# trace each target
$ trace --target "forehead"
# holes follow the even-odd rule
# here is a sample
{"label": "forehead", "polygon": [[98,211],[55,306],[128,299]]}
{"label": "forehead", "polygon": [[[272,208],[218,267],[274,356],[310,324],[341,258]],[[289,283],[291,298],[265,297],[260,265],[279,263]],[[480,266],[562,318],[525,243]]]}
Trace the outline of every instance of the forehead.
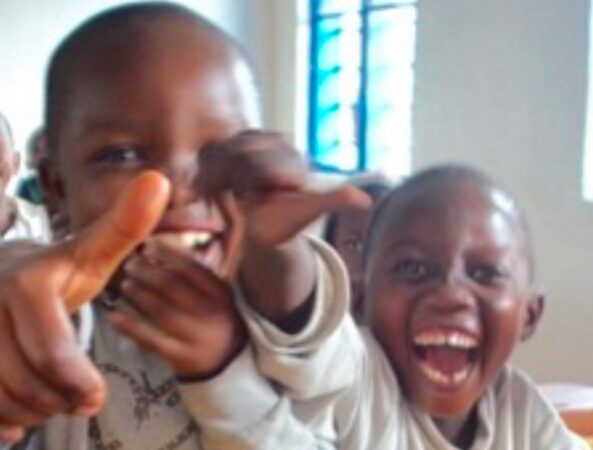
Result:
{"label": "forehead", "polygon": [[60,110],[68,119],[85,120],[98,115],[141,116],[181,114],[192,113],[197,119],[257,122],[257,95],[250,67],[238,53],[219,37],[185,21],[172,19],[136,29],[128,30],[118,29],[88,40],[87,44],[76,49],[68,62],[67,88],[61,98],[63,104]]}
{"label": "forehead", "polygon": [[376,231],[379,235],[375,241],[403,242],[444,248],[452,246],[468,245],[474,248],[480,248],[516,251],[524,248],[524,234],[514,207],[496,190],[469,183],[454,183],[448,184],[427,183],[402,195],[392,197],[387,204],[381,224]]}

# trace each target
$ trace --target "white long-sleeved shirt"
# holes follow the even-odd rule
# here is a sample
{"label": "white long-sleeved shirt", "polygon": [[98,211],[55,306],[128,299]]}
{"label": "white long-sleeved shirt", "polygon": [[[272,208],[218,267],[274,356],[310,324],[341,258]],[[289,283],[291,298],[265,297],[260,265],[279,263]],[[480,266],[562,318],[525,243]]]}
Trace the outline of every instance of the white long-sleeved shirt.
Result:
{"label": "white long-sleeved shirt", "polygon": [[[451,450],[456,449],[441,434],[429,416],[408,403],[402,393],[392,369],[378,344],[368,332],[357,329],[348,315],[348,282],[345,268],[333,250],[321,241],[312,238],[311,242],[317,254],[318,281],[316,301],[310,322],[298,335],[291,335],[284,333],[258,315],[244,302],[240,303],[248,324],[258,359],[258,366],[262,373],[277,382],[293,398],[294,414],[315,433],[319,442],[341,450]],[[493,385],[489,387],[476,406],[478,414],[478,428],[472,450],[586,450],[589,446],[568,430],[552,407],[543,397],[529,378],[521,372],[510,367],[504,367]]]}
{"label": "white long-sleeved shirt", "polygon": [[46,243],[50,238],[51,234],[49,221],[46,210],[43,206],[33,204],[23,199],[14,196],[16,211],[15,221],[2,237],[3,240],[24,239],[31,239],[40,240]]}

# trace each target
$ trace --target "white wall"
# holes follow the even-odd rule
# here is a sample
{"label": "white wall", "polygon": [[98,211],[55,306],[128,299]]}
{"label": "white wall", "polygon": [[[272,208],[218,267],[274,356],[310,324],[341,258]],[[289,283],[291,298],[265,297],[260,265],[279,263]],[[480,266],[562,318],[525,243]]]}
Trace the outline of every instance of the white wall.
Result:
{"label": "white wall", "polygon": [[539,379],[593,382],[593,358],[590,353],[593,340],[593,204],[585,204],[581,197],[585,108],[587,88],[587,51],[589,2],[585,0],[542,1],[538,0],[425,0],[420,2],[417,49],[415,108],[413,129],[415,167],[445,161],[464,161],[486,169],[515,192],[525,207],[533,229],[538,257],[539,280],[548,293],[549,300],[543,323],[537,336],[519,351],[517,360]]}
{"label": "white wall", "polygon": [[[31,132],[41,124],[43,84],[44,72],[50,53],[62,38],[79,23],[94,13],[112,6],[129,2],[114,0],[53,0],[49,1],[29,0],[1,0],[0,5],[0,57],[2,61],[0,68],[0,110],[11,120],[18,148],[22,150]],[[251,0],[180,0],[179,2],[196,9],[231,33],[248,47],[252,45],[251,30]]]}

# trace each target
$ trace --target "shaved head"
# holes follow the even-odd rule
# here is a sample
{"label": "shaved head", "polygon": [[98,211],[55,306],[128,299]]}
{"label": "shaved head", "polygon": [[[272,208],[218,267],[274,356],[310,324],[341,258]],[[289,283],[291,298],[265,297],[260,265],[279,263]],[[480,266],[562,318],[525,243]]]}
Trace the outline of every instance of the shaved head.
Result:
{"label": "shaved head", "polygon": [[[86,82],[85,76],[91,73],[109,73],[116,70],[127,70],[132,74],[135,66],[142,67],[140,63],[152,52],[158,51],[164,54],[171,49],[170,35],[177,33],[179,42],[190,41],[194,46],[196,59],[219,64],[223,61],[229,64],[234,60],[241,59],[252,73],[252,66],[243,48],[218,27],[193,11],[185,7],[169,3],[148,3],[144,4],[133,4],[108,10],[89,19],[67,36],[55,51],[50,61],[46,79],[45,126],[50,152],[58,146],[60,128],[70,108],[70,102],[77,89],[78,85]],[[253,80],[254,94],[257,90]]]}
{"label": "shaved head", "polygon": [[462,165],[441,165],[422,171],[408,179],[385,197],[375,212],[370,226],[364,255],[366,261],[374,250],[376,243],[380,243],[387,228],[398,222],[401,216],[418,207],[447,210],[448,202],[452,197],[467,196],[480,197],[493,208],[501,212],[506,220],[516,229],[532,273],[534,269],[534,256],[528,226],[524,214],[510,194],[490,177],[481,171]]}

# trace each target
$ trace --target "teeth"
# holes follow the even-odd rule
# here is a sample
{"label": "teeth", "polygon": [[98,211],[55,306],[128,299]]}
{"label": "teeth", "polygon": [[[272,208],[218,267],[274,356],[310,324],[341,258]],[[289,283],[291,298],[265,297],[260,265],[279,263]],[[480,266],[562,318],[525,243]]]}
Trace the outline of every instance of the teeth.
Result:
{"label": "teeth", "polygon": [[443,385],[447,386],[460,383],[465,380],[468,376],[470,371],[470,367],[466,367],[456,372],[450,376],[442,372],[426,363],[423,362],[419,365],[422,371],[428,379],[437,384]]}
{"label": "teeth", "polygon": [[456,331],[450,331],[446,332],[442,331],[425,331],[416,335],[413,339],[414,345],[425,346],[446,346],[465,349],[472,349],[478,346],[478,343],[476,338],[470,335]]}
{"label": "teeth", "polygon": [[213,233],[205,231],[200,231],[198,232],[180,232],[162,233],[155,235],[150,238],[150,241],[157,242],[175,249],[187,250],[207,245],[214,239]]}

